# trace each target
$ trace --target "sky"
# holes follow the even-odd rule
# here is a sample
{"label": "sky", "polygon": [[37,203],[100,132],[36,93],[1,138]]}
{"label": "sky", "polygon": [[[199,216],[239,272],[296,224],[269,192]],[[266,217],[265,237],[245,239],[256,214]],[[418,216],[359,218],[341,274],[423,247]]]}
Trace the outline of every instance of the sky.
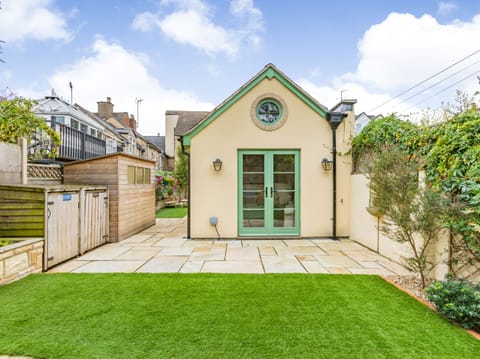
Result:
{"label": "sky", "polygon": [[0,94],[39,99],[50,94],[52,89],[66,101],[70,101],[69,81],[73,84],[73,101],[94,112],[98,109],[96,102],[111,97],[116,112],[126,111],[139,117],[139,132],[145,135],[165,134],[164,115],[166,110],[211,110],[253,77],[268,63],[272,63],[321,103],[331,109],[342,98],[357,99],[356,113],[381,114],[417,114],[429,109],[439,108],[447,102],[454,102],[456,89],[471,94],[480,89],[480,1],[476,0],[294,0],[5,0],[0,0],[0,45],[2,49],[0,67]]}

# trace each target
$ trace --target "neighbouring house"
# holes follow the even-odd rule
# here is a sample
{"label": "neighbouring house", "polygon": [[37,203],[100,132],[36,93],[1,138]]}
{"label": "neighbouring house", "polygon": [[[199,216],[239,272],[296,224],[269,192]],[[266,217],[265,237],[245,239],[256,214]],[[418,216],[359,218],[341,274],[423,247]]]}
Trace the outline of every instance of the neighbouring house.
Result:
{"label": "neighbouring house", "polygon": [[124,152],[138,157],[155,161],[155,169],[161,169],[162,153],[160,148],[148,140],[137,132],[137,124],[134,115],[129,115],[128,112],[113,112],[114,105],[112,102],[110,97],[106,97],[106,101],[97,101],[98,111],[95,115],[101,118],[114,127],[119,134],[126,140],[126,144]]}
{"label": "neighbouring house", "polygon": [[170,171],[174,169],[177,158],[178,145],[181,145],[180,139],[201,121],[210,112],[206,111],[179,111],[167,110],[165,116],[165,153],[168,162],[167,167]]}
{"label": "neighbouring house", "polygon": [[[354,100],[345,100],[335,107],[337,119],[346,116],[333,131],[333,114],[272,64],[268,64],[255,76],[209,113],[196,116],[193,126],[183,132],[176,131],[190,157],[188,234],[190,238],[210,238],[214,237],[231,238],[331,237],[334,230],[337,237],[348,237],[350,233],[350,205],[351,141],[354,129]],[[333,133],[335,134],[337,157],[333,157]],[[171,143],[166,143],[166,152],[171,154]],[[328,170],[335,159],[334,166],[335,171]],[[334,182],[336,186],[336,196],[333,200]],[[173,114],[167,111],[167,121]],[[177,111],[178,120],[181,112]]]}
{"label": "neighbouring house", "polygon": [[52,89],[52,94],[42,99],[33,107],[32,112],[39,117],[44,118],[46,122],[60,134],[61,144],[59,151],[58,160],[63,161],[67,161],[90,158],[106,154],[106,143],[104,138],[105,127],[100,123],[77,108],[58,97]]}
{"label": "neighbouring house", "polygon": [[168,158],[165,153],[165,136],[160,136],[160,134],[156,135],[158,136],[144,136],[144,138],[152,144],[156,146],[160,154],[159,156],[160,156],[158,163],[157,170],[161,170],[163,171],[167,170]]}
{"label": "neighbouring house", "polygon": [[359,134],[361,131],[371,120],[376,119],[383,117],[382,115],[368,115],[364,112],[363,112],[356,116],[355,121],[355,135]]}

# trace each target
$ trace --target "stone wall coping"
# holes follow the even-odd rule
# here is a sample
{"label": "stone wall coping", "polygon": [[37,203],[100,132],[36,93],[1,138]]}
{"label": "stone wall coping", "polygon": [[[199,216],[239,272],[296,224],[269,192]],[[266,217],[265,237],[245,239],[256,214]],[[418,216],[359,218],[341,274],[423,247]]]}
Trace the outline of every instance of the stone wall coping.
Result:
{"label": "stone wall coping", "polygon": [[[30,238],[23,238],[17,242],[16,243],[8,244],[10,245],[0,247],[0,254],[19,248],[32,244],[38,243],[39,242],[44,241],[44,237],[34,237]],[[2,237],[2,240],[8,240],[12,239],[17,241],[19,239],[15,238],[7,238]]]}

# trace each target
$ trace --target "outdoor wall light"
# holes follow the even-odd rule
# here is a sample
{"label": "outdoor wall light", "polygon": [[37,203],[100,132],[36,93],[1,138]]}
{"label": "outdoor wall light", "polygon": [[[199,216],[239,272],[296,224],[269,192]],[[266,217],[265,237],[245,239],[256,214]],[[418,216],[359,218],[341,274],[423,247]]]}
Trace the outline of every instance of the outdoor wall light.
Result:
{"label": "outdoor wall light", "polygon": [[333,162],[333,161],[326,159],[328,158],[323,158],[322,162],[321,160],[322,167],[324,171],[328,171],[332,170]]}
{"label": "outdoor wall light", "polygon": [[222,161],[218,158],[214,161],[213,162],[213,166],[215,171],[221,171],[222,165]]}

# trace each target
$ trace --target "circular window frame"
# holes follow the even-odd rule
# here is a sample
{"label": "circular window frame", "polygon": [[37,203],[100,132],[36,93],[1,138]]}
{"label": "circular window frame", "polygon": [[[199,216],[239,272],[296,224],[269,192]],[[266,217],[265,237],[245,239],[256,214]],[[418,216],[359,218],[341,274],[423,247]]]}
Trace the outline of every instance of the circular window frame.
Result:
{"label": "circular window frame", "polygon": [[[266,93],[256,98],[251,107],[250,113],[251,119],[256,126],[261,129],[267,131],[272,131],[278,129],[284,125],[288,117],[288,110],[285,102],[282,98],[275,94],[271,93]],[[258,109],[261,104],[266,102],[273,102],[279,107],[280,113],[279,119],[275,122],[271,124],[267,124],[262,121],[258,118]]]}

